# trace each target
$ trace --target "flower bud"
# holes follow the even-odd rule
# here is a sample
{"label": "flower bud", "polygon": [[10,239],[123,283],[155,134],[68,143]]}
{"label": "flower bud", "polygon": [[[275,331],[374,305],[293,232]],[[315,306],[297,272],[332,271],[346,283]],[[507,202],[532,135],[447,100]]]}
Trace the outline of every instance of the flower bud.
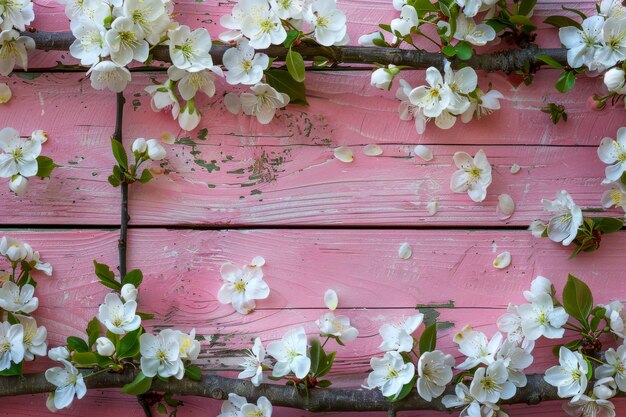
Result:
{"label": "flower bud", "polygon": [[133,143],[131,148],[132,152],[138,152],[139,154],[143,154],[146,152],[147,148],[147,143],[145,139],[143,138],[137,138]]}
{"label": "flower bud", "polygon": [[625,72],[620,68],[615,67],[607,71],[604,75],[604,82],[606,86],[610,92],[616,92],[622,94],[626,92],[624,89],[625,81]]}
{"label": "flower bud", "polygon": [[187,131],[191,131],[197,127],[200,122],[201,118],[200,113],[196,109],[193,100],[189,100],[185,105],[181,111],[178,117],[179,124],[181,128]]}
{"label": "flower bud", "polygon": [[374,32],[369,34],[365,34],[359,37],[358,42],[360,46],[365,46],[370,47],[377,46],[374,44],[374,40],[377,39],[384,41],[384,39],[383,35],[379,32]]}
{"label": "flower bud", "polygon": [[608,377],[597,380],[595,384],[593,391],[593,395],[597,398],[605,400],[611,398],[616,395],[617,391],[617,387],[615,382],[612,377]]}
{"label": "flower bud", "polygon": [[122,297],[125,302],[132,301],[136,301],[138,295],[138,291],[134,285],[129,283],[128,283],[124,285],[123,285],[120,292]]}
{"label": "flower bud", "polygon": [[96,341],[96,348],[99,355],[106,357],[112,356],[115,352],[115,347],[111,340],[106,337],[99,337]]}
{"label": "flower bud", "polygon": [[157,161],[161,160],[166,157],[166,152],[162,145],[155,139],[151,139],[147,141],[147,149],[148,155],[151,160]]}
{"label": "flower bud", "polygon": [[17,174],[12,177],[9,183],[10,190],[14,192],[18,196],[22,196],[27,192],[28,188],[28,179],[21,175]]}
{"label": "flower bud", "polygon": [[59,347],[53,348],[48,351],[48,357],[52,360],[57,361],[66,360],[70,358],[70,353],[66,346],[61,346]]}

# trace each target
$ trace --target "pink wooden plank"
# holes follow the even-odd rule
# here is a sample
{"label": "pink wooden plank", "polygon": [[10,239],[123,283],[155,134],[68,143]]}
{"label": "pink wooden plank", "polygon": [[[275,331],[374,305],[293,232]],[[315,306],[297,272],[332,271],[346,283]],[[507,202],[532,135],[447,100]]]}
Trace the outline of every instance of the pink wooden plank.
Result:
{"label": "pink wooden plank", "polygon": [[[567,188],[582,206],[598,206],[603,190],[599,185],[605,166],[597,159],[595,147],[604,136],[614,136],[622,122],[622,109],[590,113],[579,102],[568,123],[555,128],[538,108],[544,104],[545,93],[522,86],[505,105],[505,110],[479,122],[442,132],[433,127],[422,137],[416,134],[411,123],[398,121],[396,110],[397,103],[386,94],[345,84],[343,75],[325,74],[314,77],[311,108],[291,107],[269,126],[261,126],[247,117],[228,115],[217,101],[204,102],[206,140],[197,139],[195,131],[190,137],[198,146],[180,145],[168,146],[170,174],[146,186],[131,187],[131,211],[134,224],[213,224],[250,225],[258,224],[443,225],[526,225],[543,214],[539,199],[552,197],[558,189]],[[32,180],[31,192],[21,199],[9,194],[7,186],[0,187],[3,224],[117,224],[119,220],[119,192],[105,181],[114,162],[109,149],[109,138],[114,126],[113,94],[92,91],[80,75],[46,74],[32,81],[12,79],[16,97],[0,115],[0,126],[13,126],[25,134],[40,127],[48,130],[52,139],[42,149],[61,166],[49,181]],[[448,184],[453,170],[451,155],[459,149],[474,153],[480,148],[467,144],[483,145],[494,166],[494,180],[487,202],[478,205],[462,194],[451,194]],[[148,83],[148,75],[135,75],[138,89],[129,91],[125,125],[126,144],[137,136],[158,137],[167,130],[184,137],[167,114],[154,114],[139,86]],[[519,209],[506,224],[494,216],[499,193],[511,193]],[[407,157],[416,143],[430,143],[437,158],[428,163]],[[356,161],[346,165],[333,158],[332,149],[340,144],[355,147]],[[371,143],[381,143],[385,151],[382,157],[364,157],[361,146]],[[442,211],[435,217],[427,216],[426,202],[440,200]],[[584,148],[521,146],[527,145],[562,145],[583,144],[593,146]],[[511,176],[509,169],[514,162],[524,167],[520,174]],[[591,93],[591,79],[580,87],[581,94]],[[360,75],[361,86],[367,84],[367,76]],[[500,77],[493,80],[506,84],[506,80]]]}

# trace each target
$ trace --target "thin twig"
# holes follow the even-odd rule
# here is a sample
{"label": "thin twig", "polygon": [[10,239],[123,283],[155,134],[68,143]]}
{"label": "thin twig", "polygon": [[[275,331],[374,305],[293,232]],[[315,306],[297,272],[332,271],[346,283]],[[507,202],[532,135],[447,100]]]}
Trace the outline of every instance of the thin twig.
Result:
{"label": "thin twig", "polygon": [[[567,50],[563,48],[539,48],[533,44],[521,49],[510,49],[492,53],[475,55],[467,61],[461,61],[455,58],[449,58],[438,52],[430,52],[422,50],[412,50],[384,47],[338,46],[326,47],[302,43],[292,48],[301,54],[305,60],[310,61],[317,57],[325,57],[335,64],[373,64],[407,66],[419,69],[424,69],[432,66],[442,69],[446,60],[450,60],[453,67],[457,67],[461,64],[468,65],[475,69],[479,69],[490,72],[499,71],[507,73],[526,68],[533,68],[545,64],[536,58],[541,55],[546,55],[562,65],[567,65]],[[71,32],[56,33],[42,32],[24,32],[23,36],[29,36],[35,40],[36,48],[44,51],[59,50],[67,51],[75,39]],[[281,46],[272,46],[267,49],[259,51],[267,54],[272,57],[277,57],[277,61],[284,61],[288,50]],[[224,52],[232,47],[228,45],[213,45],[211,49],[211,55],[215,64],[221,64]],[[153,58],[159,61],[170,62],[169,51],[166,46],[158,46],[153,51]]]}

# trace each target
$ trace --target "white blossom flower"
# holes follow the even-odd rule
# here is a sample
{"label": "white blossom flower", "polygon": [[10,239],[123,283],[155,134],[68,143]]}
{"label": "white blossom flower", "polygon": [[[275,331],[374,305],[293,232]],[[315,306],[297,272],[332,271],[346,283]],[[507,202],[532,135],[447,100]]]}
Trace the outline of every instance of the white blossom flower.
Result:
{"label": "white blossom flower", "polygon": [[606,399],[595,398],[594,396],[590,397],[586,395],[582,395],[577,399],[571,401],[571,402],[563,404],[562,408],[568,415],[576,417],[614,417],[616,416],[614,404]]}
{"label": "white blossom flower", "polygon": [[346,316],[336,316],[331,312],[325,314],[315,322],[320,329],[320,334],[325,337],[332,336],[337,338],[342,342],[349,342],[355,340],[358,335],[358,330],[350,325],[350,319]]}
{"label": "white blossom flower", "polygon": [[109,338],[105,337],[100,337],[96,339],[96,349],[99,355],[106,357],[112,356],[115,352],[115,346]]}
{"label": "white blossom flower", "polygon": [[89,69],[87,73],[90,76],[92,88],[99,90],[107,89],[113,92],[119,93],[123,91],[131,80],[131,72],[125,67],[108,60],[104,60],[96,64]]}
{"label": "white blossom flower", "polygon": [[55,408],[62,409],[70,406],[75,395],[79,399],[83,398],[87,390],[82,375],[72,364],[65,360],[61,361],[65,368],[55,367],[46,370],[45,375],[46,380],[57,387],[54,393],[50,394]]}
{"label": "white blossom flower", "polygon": [[486,368],[480,367],[475,371],[474,376],[470,385],[470,392],[473,398],[482,403],[496,403],[501,399],[508,399],[515,395],[516,389],[515,385],[508,380],[508,372],[504,361],[500,360],[496,360]]}
{"label": "white blossom flower", "polygon": [[541,295],[546,294],[551,296],[553,291],[553,285],[551,281],[547,278],[539,275],[531,282],[530,291],[524,291],[523,294],[524,298],[529,302],[533,302]]}
{"label": "white blossom flower", "polygon": [[626,212],[626,186],[620,181],[616,181],[607,185],[611,187],[605,191],[602,196],[601,200],[603,208],[620,207]]}
{"label": "white blossom flower", "polygon": [[265,0],[243,0],[239,2],[242,6],[243,14],[241,23],[241,31],[245,36],[249,38],[249,45],[256,49],[264,49],[268,47],[272,44],[281,44],[286,38],[287,34],[278,16],[274,11],[270,10],[270,4]]}
{"label": "white blossom flower", "polygon": [[140,336],[141,369],[144,374],[149,377],[153,377],[157,375],[166,378],[173,376],[180,380],[184,375],[184,366],[180,357],[180,348],[178,334],[170,329],[162,330],[157,336],[145,333]]}
{"label": "white blossom flower", "polygon": [[12,176],[9,183],[9,189],[13,192],[18,196],[24,195],[28,190],[28,179],[20,174],[15,174],[17,175]]}
{"label": "white blossom flower", "polygon": [[600,378],[596,375],[597,380],[594,384],[592,391],[593,396],[597,398],[604,399],[608,399],[613,397],[617,394],[618,388],[616,382],[613,377],[608,377]]}
{"label": "white blossom flower", "polygon": [[269,0],[271,7],[272,11],[278,15],[278,17],[284,20],[291,19],[301,19],[303,14],[304,6],[304,2],[301,0]]}
{"label": "white blossom flower", "polygon": [[486,335],[482,332],[471,330],[464,335],[462,339],[458,342],[459,348],[459,352],[466,356],[466,360],[457,366],[457,369],[470,369],[480,364],[489,365],[495,361],[495,356],[502,343],[503,337],[500,332],[496,332],[492,338],[488,340]]}
{"label": "white blossom flower", "polygon": [[[137,288],[132,284],[128,283],[123,285],[120,291],[121,298],[122,298],[124,302],[132,301],[136,301],[137,300],[138,292]],[[138,138],[133,145],[133,149],[135,146],[135,144],[139,140]]]}
{"label": "white blossom flower", "polygon": [[534,359],[527,349],[524,349],[516,343],[506,339],[498,351],[495,359],[502,361],[506,365],[508,373],[508,380],[513,383],[517,387],[524,387],[527,383],[527,378],[523,370],[527,368],[532,364]]}
{"label": "white blossom flower", "polygon": [[8,30],[15,29],[19,31],[25,31],[27,26],[34,20],[35,16],[33,10],[33,2],[30,0],[12,0],[10,1],[6,1],[0,4],[0,30]]}
{"label": "white blossom flower", "polygon": [[199,90],[209,97],[212,97],[215,93],[216,89],[215,84],[215,79],[212,73],[212,70],[203,70],[196,72],[188,72],[180,69],[172,65],[168,70],[168,75],[171,81],[178,81],[177,86],[182,98],[186,100],[192,100]]}
{"label": "white blossom flower", "polygon": [[393,324],[383,324],[379,330],[379,333],[384,340],[378,348],[384,351],[390,351],[407,352],[411,351],[414,343],[412,335],[423,322],[424,315],[420,313],[406,319],[401,322]]}
{"label": "white blossom flower", "polygon": [[453,93],[449,86],[445,83],[441,74],[435,67],[429,67],[426,71],[426,81],[429,86],[419,86],[412,90],[409,95],[409,99],[412,105],[420,107],[423,111],[423,114],[427,117],[437,117],[449,106],[453,99]]}
{"label": "white blossom flower", "polygon": [[490,114],[494,111],[500,109],[500,104],[499,100],[504,98],[503,94],[496,90],[490,90],[485,94],[480,88],[476,89],[477,99],[471,98],[470,105],[461,116],[462,122],[467,123],[474,118],[478,120],[485,116]]}
{"label": "white blossom flower", "polygon": [[12,325],[8,322],[0,322],[0,372],[10,368],[12,363],[16,364],[22,362],[25,354],[23,341],[24,337],[24,330],[22,324],[14,324]]}
{"label": "white blossom flower", "polygon": [[400,17],[392,20],[390,25],[391,29],[394,34],[397,32],[402,36],[410,34],[412,29],[418,26],[419,22],[418,14],[414,6],[408,5],[404,5],[401,10]]}
{"label": "white blossom flower", "polygon": [[263,273],[261,268],[251,267],[247,264],[241,270],[231,263],[227,263],[222,265],[220,272],[222,278],[225,282],[220,289],[217,296],[218,300],[223,304],[232,304],[236,311],[242,314],[249,314],[256,308],[255,300],[268,298],[270,291],[268,286],[263,280]]}
{"label": "white blossom flower", "polygon": [[7,76],[11,73],[16,65],[18,65],[25,70],[27,70],[28,64],[28,59],[27,52],[35,48],[35,44],[32,38],[25,36],[21,36],[18,31],[10,29],[0,32],[0,75]]}
{"label": "white blossom flower", "polygon": [[5,83],[0,83],[0,104],[5,104],[9,102],[12,97],[12,92],[9,86]]}
{"label": "white blossom flower", "polygon": [[178,120],[179,124],[181,128],[187,131],[191,131],[195,129],[199,124],[201,120],[201,114],[195,106],[195,100],[190,98],[183,107],[179,115]]}
{"label": "white blossom flower", "polygon": [[166,30],[170,20],[166,12],[165,6],[165,2],[161,0],[124,0],[121,7],[114,8],[114,14],[119,17],[126,17],[132,19],[133,23],[141,29],[143,35],[150,43],[154,45],[158,44],[162,36],[162,32]]}
{"label": "white blossom flower", "polygon": [[265,396],[261,396],[257,401],[256,405],[251,403],[245,404],[241,407],[241,415],[247,417],[271,417],[273,408],[271,403]]}
{"label": "white blossom flower", "polygon": [[206,29],[202,28],[197,29],[192,32],[188,26],[181,25],[176,28],[168,32],[170,41],[169,50],[171,59],[173,64],[180,69],[186,70],[190,72],[196,72],[213,67],[213,61],[210,55],[211,42],[211,38]]}
{"label": "white blossom flower", "polygon": [[200,342],[196,338],[196,329],[191,329],[191,333],[190,331],[189,334],[184,333],[179,330],[175,330],[165,329],[169,332],[173,332],[178,339],[178,344],[180,348],[179,354],[181,359],[191,361],[195,361],[200,355]]}
{"label": "white blossom flower", "polygon": [[612,18],[616,18],[620,19],[625,17],[626,13],[626,9],[623,5],[621,0],[602,0],[599,5],[599,15],[603,16],[607,19]]}
{"label": "white blossom flower", "polygon": [[423,113],[423,110],[418,106],[412,104],[409,98],[409,95],[413,89],[406,80],[399,79],[400,86],[396,91],[396,98],[401,101],[399,106],[400,120],[410,120],[415,119],[415,126],[417,133],[422,134],[425,130],[427,120]]}
{"label": "white blossom flower", "polygon": [[141,318],[136,313],[137,304],[136,301],[128,301],[124,304],[116,293],[110,293],[105,296],[104,304],[100,304],[99,311],[97,318],[100,322],[105,325],[108,330],[115,334],[121,335],[136,330],[141,325]]}
{"label": "white blossom flower", "polygon": [[38,327],[35,319],[28,316],[18,315],[16,316],[23,328],[24,360],[31,361],[35,359],[35,356],[46,356],[47,350],[46,337],[47,339],[47,329],[43,326]]}
{"label": "white blossom flower", "polygon": [[36,175],[38,168],[37,158],[41,152],[41,142],[32,140],[20,138],[18,131],[12,128],[7,128],[0,130],[0,150],[4,151],[0,155],[0,178],[9,178],[17,174],[27,177]]}
{"label": "white blossom flower", "polygon": [[73,34],[76,39],[70,46],[69,50],[71,55],[81,61],[81,65],[90,66],[98,63],[101,57],[106,57],[110,53],[108,44],[105,41],[106,30],[102,24],[98,24],[94,20],[87,18],[79,18],[71,20],[70,25]]}
{"label": "white blossom flower", "polygon": [[442,352],[436,349],[435,351],[423,352],[420,357],[418,362],[417,369],[418,376],[417,383],[417,390],[420,396],[427,401],[429,401],[440,396],[444,391],[447,384],[451,381],[453,376],[452,369],[455,361],[453,356]]}
{"label": "white blossom flower", "polygon": [[534,348],[534,341],[531,341],[526,338],[523,332],[522,323],[522,319],[518,312],[518,305],[509,304],[506,313],[499,317],[497,321],[497,325],[499,330],[507,334],[507,340],[530,351]]}
{"label": "white blossom flower", "polygon": [[626,332],[624,331],[626,327],[626,311],[620,301],[614,301],[603,307],[606,309],[605,316],[609,323],[610,328],[612,333],[622,338],[626,338]]}
{"label": "white blossom flower", "polygon": [[575,204],[573,200],[567,191],[564,190],[557,192],[556,199],[552,201],[546,199],[542,199],[543,206],[546,211],[559,213],[550,219],[547,229],[549,239],[556,242],[561,242],[565,246],[569,245],[576,237],[578,232],[579,227],[583,224],[583,217],[581,208]]}
{"label": "white blossom flower", "polygon": [[456,72],[452,70],[449,63],[446,63],[444,74],[444,81],[449,87],[452,93],[452,97],[446,109],[450,112],[456,114],[462,114],[469,108],[470,102],[467,95],[475,90],[477,86],[477,75],[474,69],[470,67],[463,68]]}
{"label": "white blossom flower", "polygon": [[602,40],[603,38],[603,44],[596,53],[595,60],[601,63],[603,67],[610,67],[614,65],[619,61],[622,61],[626,59],[626,19],[620,18],[609,18],[604,22]]}
{"label": "white blossom flower", "polygon": [[255,116],[260,124],[269,124],[274,116],[277,109],[284,107],[288,104],[290,99],[288,95],[277,91],[269,85],[264,83],[259,83],[251,87],[252,93],[245,92],[240,95],[241,105],[245,114]]}
{"label": "white blossom flower", "polygon": [[[48,276],[52,275],[53,268],[49,263],[45,263],[40,260],[40,255],[39,251],[33,251],[32,247],[28,243],[23,243],[25,250],[26,248],[27,255],[25,259],[34,269],[41,271]],[[0,241],[0,248],[2,245]]]}
{"label": "white blossom flower", "polygon": [[237,375],[239,379],[250,378],[253,385],[258,387],[263,381],[263,367],[265,364],[265,350],[261,342],[261,338],[255,338],[253,347],[247,351],[245,360],[239,365],[245,369]]}
{"label": "white blossom flower", "polygon": [[48,357],[52,360],[56,361],[69,360],[70,356],[70,353],[66,346],[60,346],[50,349],[48,352]]}
{"label": "white blossom flower", "polygon": [[228,393],[228,399],[222,403],[221,409],[221,413],[216,417],[242,417],[241,408],[248,403],[247,402],[246,398],[233,393]]}
{"label": "white blossom flower", "polygon": [[[480,405],[471,395],[468,387],[464,383],[460,382],[455,385],[455,395],[445,395],[442,399],[442,404],[447,408],[451,408],[464,407],[460,414],[460,417],[467,417],[471,416],[482,417],[480,414]],[[478,414],[471,412],[477,408],[478,410]]]}
{"label": "white blossom flower", "polygon": [[[145,87],[144,90],[151,95],[151,99],[150,104],[153,111],[158,112],[164,109],[170,109],[172,114],[173,119],[175,119],[179,116],[180,110],[180,104],[173,90],[174,84],[173,80],[169,79],[164,84],[155,84]],[[172,66],[170,69],[176,67]],[[182,71],[186,73],[186,71],[181,70]],[[169,75],[169,68],[168,70]]]}
{"label": "white blossom flower", "polygon": [[605,378],[610,377],[614,378],[616,384],[620,391],[626,392],[626,344],[622,344],[616,350],[613,348],[609,348],[605,353],[606,364],[599,366],[595,371],[596,378]]}
{"label": "white blossom flower", "polygon": [[131,18],[124,17],[120,17],[115,19],[111,25],[111,29],[105,34],[105,39],[109,49],[112,61],[120,66],[124,66],[128,64],[133,60],[143,62],[148,59],[149,51],[149,44],[144,38],[143,30],[139,26],[135,24]]}
{"label": "white blossom flower", "polygon": [[601,45],[603,33],[603,28],[605,22],[603,16],[592,16],[583,20],[582,25],[582,30],[572,26],[563,27],[559,29],[559,37],[562,44],[568,49],[567,54],[568,64],[573,68],[578,68],[584,65],[590,66],[594,62],[595,56]]}
{"label": "white blossom flower", "polygon": [[375,87],[380,89],[389,90],[392,82],[394,78],[400,71],[395,65],[389,64],[387,68],[383,67],[377,69],[372,72],[371,77],[371,85]]}
{"label": "white blossom flower", "polygon": [[11,281],[6,281],[0,289],[0,308],[13,313],[19,312],[26,313],[30,313],[34,311],[38,308],[38,298],[33,296],[35,289],[32,285],[28,284],[23,285],[20,289],[18,285]]}
{"label": "white blossom flower", "polygon": [[368,376],[368,388],[379,388],[384,396],[394,398],[399,394],[405,384],[408,384],[413,379],[415,372],[415,368],[413,363],[405,363],[401,355],[393,350],[385,353],[384,357],[380,358],[371,358],[370,363],[373,370]]}
{"label": "white blossom flower", "polygon": [[274,366],[272,375],[275,377],[282,377],[292,372],[300,379],[304,378],[309,372],[311,364],[311,360],[307,355],[307,337],[304,329],[301,327],[287,332],[280,341],[271,342],[267,347],[267,353],[273,357],[277,362]]}
{"label": "white blossom flower", "polygon": [[[65,10],[66,16],[71,20],[86,18],[96,22],[103,22],[105,18],[110,15],[110,11],[109,2],[100,0],[59,0],[59,3],[66,5]],[[116,0],[120,3],[122,1]]]}
{"label": "white blossom flower", "polygon": [[610,182],[618,181],[626,170],[626,127],[621,127],[617,132],[617,140],[607,137],[603,138],[597,152],[600,159],[603,163],[611,165],[605,168],[606,179]]}
{"label": "white blossom flower", "polygon": [[484,151],[480,149],[473,158],[465,152],[456,152],[453,157],[455,164],[459,169],[452,174],[450,187],[453,192],[460,193],[467,192],[471,199],[476,202],[482,202],[486,197],[488,188],[492,181],[491,166]]}
{"label": "white blossom flower", "polygon": [[485,23],[481,23],[477,25],[473,19],[460,13],[456,20],[456,30],[454,34],[454,38],[462,41],[464,40],[473,45],[482,46],[495,39],[496,33],[492,27]]}
{"label": "white blossom flower", "polygon": [[0,240],[0,254],[5,257],[12,262],[20,262],[27,259],[29,255],[28,249],[24,243],[20,240],[3,236]]}
{"label": "white blossom flower", "polygon": [[557,387],[557,392],[560,398],[565,398],[573,397],[574,401],[578,400],[586,391],[588,381],[587,380],[588,364],[580,353],[571,351],[565,347],[562,346],[559,351],[559,366],[554,366],[548,369],[545,374],[544,379],[548,384]]}
{"label": "white blossom flower", "polygon": [[337,9],[335,0],[313,0],[304,14],[304,18],[308,21],[314,33],[315,38],[320,45],[327,46],[336,45],[344,42],[346,37],[346,16],[343,11]]}
{"label": "white blossom flower", "polygon": [[384,41],[384,37],[381,32],[377,31],[372,33],[361,35],[358,39],[358,43],[360,46],[373,47],[377,45],[373,42],[376,40]]}
{"label": "white blossom flower", "polygon": [[269,57],[263,53],[255,53],[255,49],[250,46],[247,40],[241,39],[236,48],[230,48],[224,54],[223,59],[223,63],[228,71],[226,75],[226,80],[230,85],[240,84],[253,85],[261,81],[264,69],[268,67],[269,63]]}
{"label": "white blossom flower", "polygon": [[555,307],[551,296],[547,294],[539,294],[531,304],[523,304],[518,307],[518,313],[522,319],[522,330],[526,338],[530,340],[536,340],[540,337],[543,336],[549,339],[557,339],[563,337],[564,329],[562,326],[566,323],[569,317],[563,307]]}

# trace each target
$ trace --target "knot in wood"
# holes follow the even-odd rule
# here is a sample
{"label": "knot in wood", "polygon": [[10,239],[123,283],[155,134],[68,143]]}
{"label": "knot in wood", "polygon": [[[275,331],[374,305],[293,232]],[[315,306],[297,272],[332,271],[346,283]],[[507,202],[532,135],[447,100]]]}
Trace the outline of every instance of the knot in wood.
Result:
{"label": "knot in wood", "polygon": [[221,400],[226,398],[226,394],[225,394],[224,390],[223,390],[219,388],[213,388],[210,392],[210,394],[213,399],[217,399]]}

